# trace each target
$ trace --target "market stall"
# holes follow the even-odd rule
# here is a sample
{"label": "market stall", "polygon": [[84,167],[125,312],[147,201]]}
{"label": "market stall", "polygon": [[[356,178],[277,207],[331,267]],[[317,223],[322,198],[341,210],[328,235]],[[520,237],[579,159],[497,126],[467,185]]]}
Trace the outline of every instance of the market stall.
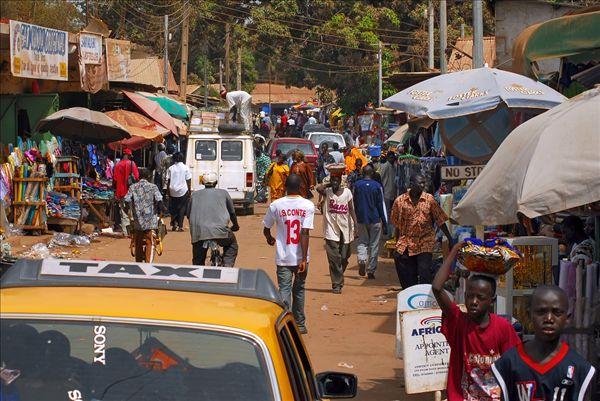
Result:
{"label": "market stall", "polygon": [[[595,218],[596,224],[595,238],[584,238],[587,234],[583,234],[576,244],[559,260],[558,242],[554,238],[536,237],[515,238],[512,243],[523,251],[524,257],[522,265],[514,270],[514,277],[508,276],[499,297],[499,308],[504,308],[507,315],[517,317],[527,327],[527,299],[532,289],[541,284],[557,284],[569,294],[573,310],[569,342],[582,355],[592,361],[597,360],[600,352],[593,340],[593,333],[600,329],[600,289],[599,276],[600,212],[597,206],[600,201],[600,138],[599,131],[600,87],[583,93],[526,122],[510,133],[453,211],[453,216],[460,224],[471,225],[513,224],[544,216],[555,215],[564,222],[569,214]],[[588,244],[585,250],[580,244]],[[595,257],[592,249],[595,242]]]}

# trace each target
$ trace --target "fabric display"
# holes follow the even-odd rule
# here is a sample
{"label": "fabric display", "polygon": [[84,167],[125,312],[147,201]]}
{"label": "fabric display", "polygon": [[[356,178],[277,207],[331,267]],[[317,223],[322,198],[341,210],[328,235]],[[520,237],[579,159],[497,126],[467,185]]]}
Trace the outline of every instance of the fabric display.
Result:
{"label": "fabric display", "polygon": [[109,200],[114,198],[114,192],[110,181],[102,180],[95,180],[88,178],[84,178],[82,185],[82,199],[92,199]]}
{"label": "fabric display", "polygon": [[475,238],[467,238],[464,245],[460,250],[458,254],[458,259],[460,263],[472,272],[493,275],[500,275],[504,274],[514,267],[521,257],[520,252],[509,244],[506,240],[500,238],[496,238],[485,241]]}
{"label": "fabric display", "polygon": [[62,218],[79,219],[81,212],[78,200],[60,192],[51,191],[46,194],[47,210],[47,214],[49,217]]}

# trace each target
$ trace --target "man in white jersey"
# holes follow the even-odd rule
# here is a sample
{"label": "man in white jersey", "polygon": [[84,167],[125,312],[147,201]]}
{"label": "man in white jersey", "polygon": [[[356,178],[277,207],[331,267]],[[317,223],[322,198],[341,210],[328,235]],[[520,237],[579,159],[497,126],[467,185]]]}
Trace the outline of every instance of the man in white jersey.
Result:
{"label": "man in white jersey", "polygon": [[[295,174],[291,174],[286,181],[287,196],[276,200],[271,203],[263,221],[264,227],[263,233],[269,245],[276,245],[277,279],[281,296],[287,306],[292,312],[301,333],[307,334],[304,311],[305,283],[309,259],[309,230],[313,228],[313,224],[315,207],[313,203],[300,195],[301,178]],[[271,234],[271,228],[276,225],[276,240]]]}

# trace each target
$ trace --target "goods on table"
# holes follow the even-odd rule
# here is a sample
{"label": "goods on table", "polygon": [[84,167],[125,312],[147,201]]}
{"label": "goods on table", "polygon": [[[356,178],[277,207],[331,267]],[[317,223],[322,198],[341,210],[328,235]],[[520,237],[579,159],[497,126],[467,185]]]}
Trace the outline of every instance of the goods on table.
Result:
{"label": "goods on table", "polygon": [[85,178],[82,184],[83,193],[82,195],[84,199],[96,199],[109,200],[114,198],[114,193],[111,182],[106,180],[94,180],[89,178]]}
{"label": "goods on table", "polygon": [[460,250],[458,256],[459,262],[472,272],[496,275],[506,274],[521,258],[519,251],[512,247],[506,240],[499,238],[492,239],[484,242],[476,238],[467,238],[464,245]]}
{"label": "goods on table", "polygon": [[60,192],[54,191],[48,192],[46,197],[47,207],[47,213],[49,217],[79,219],[81,211],[80,206],[77,199]]}

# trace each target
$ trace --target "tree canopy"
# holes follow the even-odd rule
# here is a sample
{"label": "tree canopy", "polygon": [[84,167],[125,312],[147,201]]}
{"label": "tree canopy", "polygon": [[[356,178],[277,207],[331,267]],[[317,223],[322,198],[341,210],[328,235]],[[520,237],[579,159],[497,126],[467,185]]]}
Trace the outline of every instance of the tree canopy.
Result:
{"label": "tree canopy", "polygon": [[[242,48],[242,83],[245,90],[251,91],[257,81],[270,81],[289,85],[315,87],[322,93],[335,93],[341,106],[347,111],[356,111],[366,104],[377,100],[378,50],[381,42],[383,75],[398,71],[427,70],[427,0],[188,0],[10,0],[1,2],[2,18],[12,18],[60,29],[76,31],[85,25],[85,15],[93,15],[105,21],[112,31],[111,37],[130,40],[157,55],[162,55],[165,45],[163,37],[163,15],[169,15],[169,60],[178,79],[181,56],[181,30],[184,19],[189,16],[189,71],[195,81],[202,81],[206,63],[209,83],[218,82],[219,59],[224,60],[226,25],[230,27],[229,87],[235,87],[237,47]],[[467,36],[471,33],[472,17],[471,1],[448,0],[448,43],[452,44],[459,35],[461,24],[465,24]],[[493,20],[490,2],[486,0],[484,8],[484,34],[493,34]],[[438,9],[436,0],[436,66],[439,58]],[[384,84],[384,97],[393,94],[393,88]]]}

